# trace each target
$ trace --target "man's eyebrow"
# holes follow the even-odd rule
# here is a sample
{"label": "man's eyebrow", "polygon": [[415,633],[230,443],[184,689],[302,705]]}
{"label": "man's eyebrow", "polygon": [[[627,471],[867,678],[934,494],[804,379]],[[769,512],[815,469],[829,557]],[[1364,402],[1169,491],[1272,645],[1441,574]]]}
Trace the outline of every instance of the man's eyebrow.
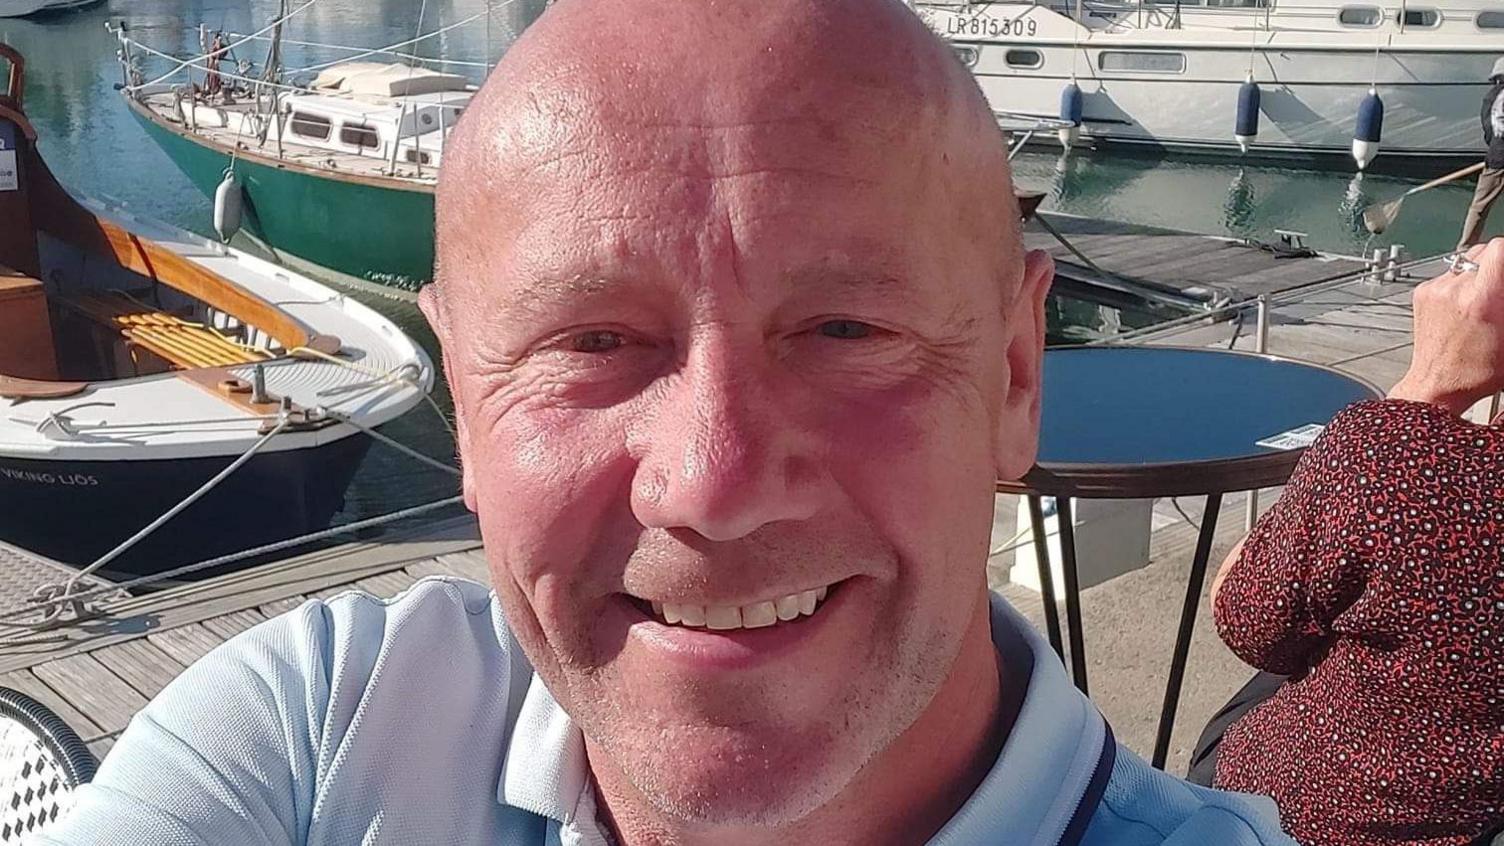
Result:
{"label": "man's eyebrow", "polygon": [[795,296],[862,295],[896,296],[905,299],[913,299],[915,286],[912,280],[902,275],[887,273],[869,273],[847,269],[821,268],[808,268],[789,274],[788,280]]}
{"label": "man's eyebrow", "polygon": [[619,288],[619,282],[605,277],[580,274],[573,276],[546,276],[528,281],[522,288],[502,302],[501,310],[508,318],[535,317],[565,308],[583,300],[595,298]]}

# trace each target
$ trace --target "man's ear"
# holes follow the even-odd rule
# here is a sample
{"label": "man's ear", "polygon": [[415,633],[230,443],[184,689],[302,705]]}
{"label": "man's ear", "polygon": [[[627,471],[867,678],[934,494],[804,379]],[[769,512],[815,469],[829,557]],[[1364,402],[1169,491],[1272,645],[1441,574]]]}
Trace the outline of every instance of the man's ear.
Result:
{"label": "man's ear", "polygon": [[452,336],[448,303],[444,298],[437,284],[429,284],[419,289],[418,304],[440,343],[439,353],[446,381],[450,391],[456,429],[456,456],[461,469],[462,492],[466,506],[473,513],[476,509],[475,489],[471,462],[467,461],[468,439],[462,385],[456,378],[456,368],[452,365],[453,357],[459,354],[458,346]]}
{"label": "man's ear", "polygon": [[1035,463],[1039,436],[1042,389],[1042,363],[1045,340],[1045,301],[1055,274],[1053,260],[1046,252],[1036,250],[1025,254],[1023,280],[1015,294],[1007,316],[1009,334],[1005,355],[1009,379],[995,436],[996,469],[999,479],[1014,480],[1022,477]]}

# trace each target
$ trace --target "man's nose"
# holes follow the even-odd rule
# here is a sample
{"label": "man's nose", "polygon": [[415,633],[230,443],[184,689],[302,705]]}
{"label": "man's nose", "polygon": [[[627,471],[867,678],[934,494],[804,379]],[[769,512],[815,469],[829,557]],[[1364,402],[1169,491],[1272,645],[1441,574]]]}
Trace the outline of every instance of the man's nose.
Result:
{"label": "man's nose", "polygon": [[687,528],[712,541],[727,541],[742,537],[769,523],[807,519],[818,511],[829,484],[815,437],[797,423],[798,410],[784,407],[765,367],[740,367],[723,351],[708,351],[693,356],[679,376],[667,387],[656,412],[639,432],[638,456],[631,496],[635,517],[647,528]]}

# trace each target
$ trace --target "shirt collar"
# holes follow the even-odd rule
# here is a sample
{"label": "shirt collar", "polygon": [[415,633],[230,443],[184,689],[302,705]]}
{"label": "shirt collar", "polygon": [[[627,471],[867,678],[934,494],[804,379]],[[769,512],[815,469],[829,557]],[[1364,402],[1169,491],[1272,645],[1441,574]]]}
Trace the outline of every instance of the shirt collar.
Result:
{"label": "shirt collar", "polygon": [[[1037,631],[1000,596],[991,595],[992,637],[1000,652],[1017,652],[1020,645],[1032,663],[1023,704],[999,758],[970,799],[931,841],[931,846],[993,842],[1056,842],[1069,823],[1098,765],[1107,725],[1090,701],[1072,685],[1059,659]],[[498,793],[499,802],[563,823],[573,824],[590,780],[583,736],[535,674],[529,686],[508,743]]]}

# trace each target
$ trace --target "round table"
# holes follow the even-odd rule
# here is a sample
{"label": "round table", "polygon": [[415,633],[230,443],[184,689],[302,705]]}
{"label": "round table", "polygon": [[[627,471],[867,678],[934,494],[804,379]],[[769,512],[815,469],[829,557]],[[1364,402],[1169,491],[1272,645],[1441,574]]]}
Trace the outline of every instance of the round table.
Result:
{"label": "round table", "polygon": [[1054,348],[1044,355],[1040,448],[1036,465],[1021,481],[999,481],[997,490],[1027,497],[1050,644],[1064,657],[1040,497],[1056,497],[1072,675],[1080,690],[1088,690],[1070,498],[1149,498],[1205,495],[1206,506],[1191,567],[1153,757],[1154,766],[1162,767],[1166,759],[1197,610],[1223,493],[1284,485],[1316,429],[1352,402],[1381,396],[1374,386],[1333,369],[1268,355],[1197,348],[1138,346]]}

